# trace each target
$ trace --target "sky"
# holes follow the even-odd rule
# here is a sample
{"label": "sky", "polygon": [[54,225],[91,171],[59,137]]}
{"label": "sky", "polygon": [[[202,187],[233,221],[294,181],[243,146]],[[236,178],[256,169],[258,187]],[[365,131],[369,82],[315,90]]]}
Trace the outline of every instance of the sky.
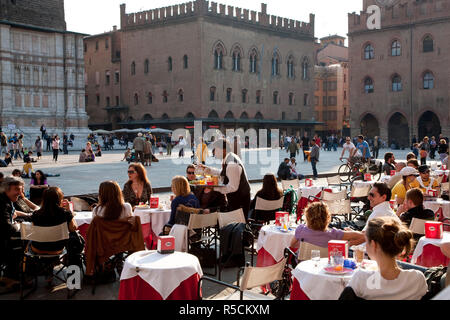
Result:
{"label": "sky", "polygon": [[[216,0],[215,2],[260,12],[261,10],[261,3],[266,3],[268,14],[301,21],[305,22],[309,22],[309,14],[314,12],[316,26],[314,35],[318,38],[336,34],[346,37],[348,30],[348,19],[347,14],[353,12],[359,12],[362,8],[362,0],[244,0]],[[131,13],[168,6],[176,4],[188,2],[180,0],[65,0],[65,16],[68,30],[92,35],[111,31],[113,26],[116,25],[120,28],[120,3],[126,3],[127,7],[127,13]]]}

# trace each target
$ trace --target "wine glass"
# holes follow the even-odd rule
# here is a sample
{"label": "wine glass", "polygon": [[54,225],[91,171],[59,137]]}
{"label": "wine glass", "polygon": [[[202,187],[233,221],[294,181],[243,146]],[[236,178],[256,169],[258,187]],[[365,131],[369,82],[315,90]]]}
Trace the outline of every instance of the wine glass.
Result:
{"label": "wine glass", "polygon": [[317,268],[321,258],[320,255],[320,250],[311,250],[311,259],[314,263],[315,268]]}

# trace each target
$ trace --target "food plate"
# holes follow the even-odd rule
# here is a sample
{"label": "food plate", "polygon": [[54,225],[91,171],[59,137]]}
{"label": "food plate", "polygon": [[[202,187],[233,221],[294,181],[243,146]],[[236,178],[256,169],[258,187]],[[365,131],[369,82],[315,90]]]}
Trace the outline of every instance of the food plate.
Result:
{"label": "food plate", "polygon": [[191,187],[201,187],[210,188],[219,187],[223,187],[226,185],[214,185],[200,184],[202,185],[198,184],[190,184]]}
{"label": "food plate", "polygon": [[344,267],[342,271],[336,271],[333,267],[327,266],[329,267],[324,267],[324,271],[329,274],[338,275],[345,275],[353,272],[353,269],[345,268]]}
{"label": "food plate", "polygon": [[287,230],[283,228],[279,227],[277,228],[280,232],[287,233],[293,231],[295,230],[291,228],[289,228]]}

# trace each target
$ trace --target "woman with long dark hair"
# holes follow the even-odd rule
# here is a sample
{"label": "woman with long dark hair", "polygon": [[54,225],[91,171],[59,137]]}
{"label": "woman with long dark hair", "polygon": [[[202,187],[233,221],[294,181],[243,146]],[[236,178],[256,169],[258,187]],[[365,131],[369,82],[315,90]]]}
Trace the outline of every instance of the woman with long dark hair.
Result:
{"label": "woman with long dark hair", "polygon": [[37,170],[32,176],[30,184],[30,200],[35,203],[38,204],[40,203],[44,190],[48,188],[48,183],[46,177],[46,176],[41,170]]}
{"label": "woman with long dark hair", "polygon": [[99,191],[99,203],[97,207],[93,211],[93,216],[103,217],[106,220],[114,220],[126,218],[132,216],[132,208],[130,204],[125,202],[120,187],[117,182],[113,181],[107,181],[100,184]]}
{"label": "woman with long dark hair", "polygon": [[[35,226],[50,227],[59,225],[66,222],[70,232],[76,232],[77,226],[73,219],[73,215],[70,209],[68,200],[64,200],[64,193],[57,187],[51,187],[44,191],[41,206],[41,208],[33,213],[31,220]],[[32,242],[31,244],[32,250],[37,253],[46,254],[53,254],[61,252],[66,245],[66,241],[60,241],[51,243],[45,242],[46,243]]]}
{"label": "woman with long dark hair", "polygon": [[148,180],[145,168],[141,163],[134,163],[129,166],[128,171],[129,180],[125,183],[123,191],[124,200],[129,203],[133,206],[133,208],[141,203],[148,203],[150,200],[152,192],[152,188],[149,180]]}
{"label": "woman with long dark hair", "polygon": [[269,173],[264,176],[262,188],[257,192],[254,198],[250,204],[250,213],[253,217],[256,204],[257,197],[262,199],[271,201],[278,200],[283,196],[283,191],[278,185],[276,177],[273,173]]}

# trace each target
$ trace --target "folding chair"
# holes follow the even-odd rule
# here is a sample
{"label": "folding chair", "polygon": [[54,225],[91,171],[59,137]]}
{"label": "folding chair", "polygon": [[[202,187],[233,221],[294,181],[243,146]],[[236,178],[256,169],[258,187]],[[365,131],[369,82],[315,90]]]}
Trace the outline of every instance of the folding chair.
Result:
{"label": "folding chair", "polygon": [[409,227],[410,231],[418,235],[425,235],[425,224],[428,220],[419,219],[417,218],[413,218]]}
{"label": "folding chair", "polygon": [[339,175],[335,175],[337,176],[327,177],[327,179],[326,177],[328,186],[338,186],[340,191],[341,189],[342,191],[342,183]]}
{"label": "folding chair", "polygon": [[[239,209],[234,211],[228,212],[217,212],[218,218],[219,229],[221,229],[230,224],[235,223],[242,223],[246,224],[247,223],[242,209]],[[252,233],[251,242],[251,248],[248,250],[251,254],[251,266],[255,265],[254,264],[254,243],[255,239]],[[222,268],[221,261],[222,255],[222,251],[220,248],[219,259],[219,275],[218,279],[221,280]]]}
{"label": "folding chair", "polygon": [[295,190],[296,190],[300,187],[300,183],[298,179],[293,179],[295,180],[281,180],[282,187],[283,191],[287,190],[287,189],[291,188]]}
{"label": "folding chair", "polygon": [[284,200],[284,196],[277,200],[266,200],[256,196],[256,200],[253,220],[259,221],[264,223],[268,223],[270,221],[275,220],[275,212],[283,207]]}
{"label": "folding chair", "polygon": [[327,205],[329,209],[330,214],[333,216],[347,216],[350,220],[351,212],[351,202],[349,196],[348,198],[347,190],[346,188],[339,192],[335,193],[323,191],[322,190],[321,197],[310,196],[309,198],[311,201],[318,200]]}
{"label": "folding chair", "polygon": [[[65,247],[60,253],[54,254],[39,254],[33,251],[30,243],[26,247],[20,270],[21,274],[20,289],[20,299],[23,300],[37,289],[38,281],[38,277],[41,275],[50,275],[65,284],[68,279],[58,276],[67,266],[65,263],[65,259],[67,252]],[[70,239],[69,238],[69,232],[67,223],[65,222],[59,225],[50,227],[42,227],[33,225],[33,224],[24,222],[21,226],[21,240],[26,241],[30,241],[42,243],[51,243]],[[24,294],[25,280],[26,276],[31,276],[34,281],[33,287],[28,293]],[[63,265],[55,274],[54,271],[54,267]],[[67,297],[70,298],[71,294],[70,289]]]}
{"label": "folding chair", "polygon": [[[349,197],[351,202],[351,207],[352,211],[356,216],[360,215],[362,210],[361,207],[360,203],[362,199],[366,199],[368,197],[369,193],[372,188],[370,185],[362,185],[358,186],[352,185],[351,190]],[[350,221],[351,219],[351,214],[350,216]]]}
{"label": "folding chair", "polygon": [[[240,268],[237,275],[237,285],[230,284],[211,278],[204,276],[199,280],[199,298],[202,299],[200,292],[202,281],[206,280],[235,290],[237,291],[223,300],[244,300],[244,295],[247,300],[269,300],[268,296],[250,292],[247,290],[269,284],[275,281],[283,280],[285,274],[285,270],[287,262],[287,256],[282,261],[274,265],[267,267],[252,267],[248,265],[244,268]],[[243,271],[242,280],[240,276]],[[277,297],[277,298],[282,299],[285,297]]]}
{"label": "folding chair", "polygon": [[297,257],[298,261],[303,261],[310,260],[311,258],[311,252],[312,250],[316,250],[320,251],[320,258],[328,258],[328,248],[324,247],[320,247],[307,242],[301,241],[300,244]]}
{"label": "folding chair", "polygon": [[450,182],[445,182],[447,183],[441,183],[441,192],[440,197],[442,197],[444,195],[449,195],[450,183]]}
{"label": "folding chair", "polygon": [[75,212],[90,211],[91,211],[91,208],[87,201],[77,197],[72,197],[71,196],[70,201],[73,202],[73,209]]}

